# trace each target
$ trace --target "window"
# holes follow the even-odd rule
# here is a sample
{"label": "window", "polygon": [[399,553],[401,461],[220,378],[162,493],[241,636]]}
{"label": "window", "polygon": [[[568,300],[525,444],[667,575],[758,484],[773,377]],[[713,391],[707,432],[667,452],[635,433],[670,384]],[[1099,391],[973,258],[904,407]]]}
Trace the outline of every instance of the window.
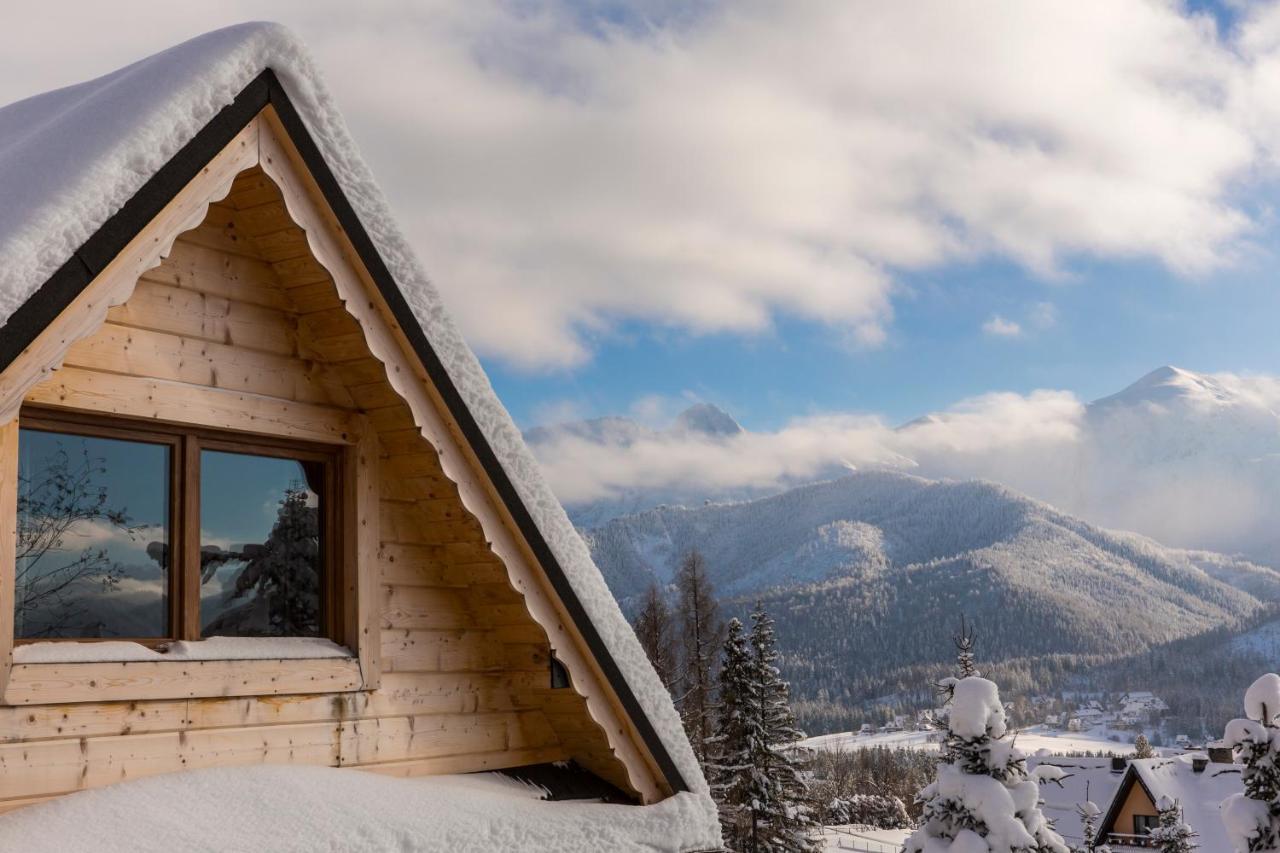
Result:
{"label": "window", "polygon": [[133,421],[23,410],[19,433],[18,542],[15,575],[15,640],[112,638],[149,642],[217,636],[327,636],[338,640],[337,523],[340,449],[203,430],[136,425]]}
{"label": "window", "polygon": [[1133,816],[1134,826],[1134,833],[1137,835],[1149,835],[1158,825],[1158,816],[1137,814]]}

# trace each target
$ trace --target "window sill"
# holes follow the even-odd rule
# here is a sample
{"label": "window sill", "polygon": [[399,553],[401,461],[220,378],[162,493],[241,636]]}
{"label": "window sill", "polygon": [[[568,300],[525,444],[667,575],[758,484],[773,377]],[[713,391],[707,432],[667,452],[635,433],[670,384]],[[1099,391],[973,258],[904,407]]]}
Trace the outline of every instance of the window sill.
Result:
{"label": "window sill", "polygon": [[[232,649],[216,640],[181,644],[174,658],[132,643],[45,643],[18,647],[3,697],[6,706],[116,701],[129,701],[353,692],[364,688],[358,660],[343,648],[329,644],[330,649],[318,644],[309,650],[297,645],[291,649],[277,641],[249,643],[235,642]],[[91,646],[111,646],[95,652]],[[104,658],[86,661],[86,656]]]}
{"label": "window sill", "polygon": [[13,651],[13,664],[51,664],[165,661],[263,660],[348,658],[352,656],[346,648],[326,639],[302,637],[217,637],[195,641],[172,641],[156,648],[129,641],[49,641],[21,643]]}

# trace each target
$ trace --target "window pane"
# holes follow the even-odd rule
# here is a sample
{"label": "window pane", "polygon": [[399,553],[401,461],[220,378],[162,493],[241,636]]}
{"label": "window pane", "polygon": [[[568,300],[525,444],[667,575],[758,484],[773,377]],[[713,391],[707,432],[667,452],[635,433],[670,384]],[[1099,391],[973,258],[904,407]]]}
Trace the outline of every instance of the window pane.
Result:
{"label": "window pane", "polygon": [[168,526],[170,450],[168,446],[22,428],[19,437],[18,531],[15,573],[15,637],[24,638],[105,637],[154,638],[167,636],[169,531]]}
{"label": "window pane", "polygon": [[323,565],[320,520],[324,470],[322,463],[247,454],[205,450],[201,455],[201,624],[203,636],[317,636],[321,634]]}

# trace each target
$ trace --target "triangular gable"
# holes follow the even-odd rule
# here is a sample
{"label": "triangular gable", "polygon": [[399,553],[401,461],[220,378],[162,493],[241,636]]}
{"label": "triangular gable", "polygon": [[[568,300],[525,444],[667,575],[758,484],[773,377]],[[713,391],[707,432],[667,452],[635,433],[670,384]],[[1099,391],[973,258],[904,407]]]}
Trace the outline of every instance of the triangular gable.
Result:
{"label": "triangular gable", "polygon": [[[657,771],[662,789],[706,791],[670,701],[580,541],[538,472],[514,425],[497,401],[475,359],[440,310],[438,300],[391,225],[380,221],[377,238],[370,234],[276,74],[268,68],[250,82],[106,221],[13,313],[0,333],[0,368],[13,368],[26,358],[47,370],[56,364],[58,341],[39,353],[40,335],[57,316],[114,265],[147,263],[124,252],[147,225],[165,214],[174,216],[173,228],[189,225],[196,211],[183,206],[182,191],[204,176],[207,191],[224,178],[228,182],[251,160],[271,169],[267,155],[289,161],[277,164],[277,184],[305,175],[312,186],[294,186],[290,213],[307,229],[316,252],[338,268],[344,256],[366,281],[376,299],[350,299],[349,307],[387,360],[408,354],[423,383],[402,377],[399,386],[427,434],[458,437],[472,458],[450,462],[470,510],[491,516],[486,531],[533,611],[577,679],[597,682],[607,688],[591,707],[619,754],[640,750]],[[346,162],[347,183],[357,187],[363,204],[381,212],[383,203],[363,174]],[[248,138],[261,111],[267,110],[270,131],[253,144]],[[208,173],[208,165],[230,149],[226,175]],[[386,261],[388,251],[401,279],[408,279],[413,307]],[[2,400],[10,417],[16,410],[14,388],[7,388]]]}
{"label": "triangular gable", "polygon": [[1114,825],[1119,816],[1135,785],[1138,785],[1154,806],[1156,800],[1137,770],[1135,763],[1130,761],[1120,784],[1113,795],[1109,806],[1097,829],[1097,840],[1105,840],[1108,834],[1114,831]]}

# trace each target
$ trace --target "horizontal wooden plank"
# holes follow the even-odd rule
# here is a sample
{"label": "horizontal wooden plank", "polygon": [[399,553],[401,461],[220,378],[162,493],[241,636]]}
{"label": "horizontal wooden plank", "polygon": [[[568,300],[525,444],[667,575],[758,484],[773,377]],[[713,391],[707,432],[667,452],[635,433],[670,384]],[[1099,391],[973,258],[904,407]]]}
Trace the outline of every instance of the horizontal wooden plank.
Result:
{"label": "horizontal wooden plank", "polygon": [[369,765],[348,765],[354,770],[408,778],[433,775],[477,772],[568,760],[572,754],[563,746],[555,745],[532,749],[505,750],[501,752],[428,759],[415,759]]}
{"label": "horizontal wooden plank", "polygon": [[370,351],[363,333],[358,331],[319,340],[303,337],[299,339],[299,353],[307,357],[332,363],[338,363],[369,358]]}
{"label": "horizontal wooden plank", "polygon": [[520,725],[517,714],[503,712],[490,714],[435,715],[393,718],[383,717],[346,723],[341,726],[341,752],[343,764],[365,764],[503,751],[507,749],[511,731]]}
{"label": "horizontal wooden plank", "polygon": [[410,410],[401,400],[397,399],[392,405],[367,410],[367,414],[373,427],[381,432],[388,432],[399,430],[416,429],[417,425]]}
{"label": "horizontal wooden plank", "polygon": [[299,257],[278,261],[271,264],[282,286],[287,289],[299,286],[332,280],[332,274],[308,253]]}
{"label": "horizontal wooden plank", "polygon": [[382,632],[382,657],[384,668],[390,672],[451,672],[476,673],[502,669],[505,652],[503,645],[494,632],[465,629],[450,631],[437,630],[403,629]]}
{"label": "horizontal wooden plank", "polygon": [[58,738],[76,738],[158,731],[176,731],[188,726],[187,700],[163,700],[151,702],[97,702],[86,704],[44,704],[28,707],[0,706],[0,743],[7,743]]}
{"label": "horizontal wooden plank", "polygon": [[403,400],[387,381],[381,380],[368,383],[353,384],[348,386],[348,390],[356,404],[367,411],[372,409],[396,406],[406,406]]}
{"label": "horizontal wooden plank", "polygon": [[108,309],[108,320],[121,325],[149,329],[226,344],[288,355],[298,353],[296,321],[292,315],[283,311],[140,279],[133,293],[125,303]]}
{"label": "horizontal wooden plank", "polygon": [[[442,523],[458,522],[473,518],[462,505],[456,496],[422,500],[406,501],[383,500],[381,510],[384,519],[392,515],[400,514],[405,516],[405,523],[411,524],[419,522]],[[476,531],[480,530],[477,522]]]}
{"label": "horizontal wooden plank", "polygon": [[536,748],[560,743],[561,739],[543,712],[535,710],[519,713],[514,725],[508,729],[508,748]]}
{"label": "horizontal wooden plank", "polygon": [[549,672],[550,648],[544,643],[539,644],[504,644],[502,647],[504,655],[501,668],[506,671]]}
{"label": "horizontal wooden plank", "polygon": [[461,587],[473,584],[501,583],[507,580],[506,570],[498,558],[481,543],[455,543],[439,545],[415,545],[384,542],[380,550],[381,582],[391,585]]}
{"label": "horizontal wooden plank", "polygon": [[273,232],[254,235],[249,237],[249,241],[254,246],[256,255],[268,262],[275,263],[302,257],[309,257],[311,251],[305,233],[299,228],[290,226]]}
{"label": "horizontal wooden plank", "polygon": [[283,201],[277,193],[276,198],[261,204],[248,207],[241,205],[231,205],[236,211],[236,220],[242,231],[254,237],[287,228],[297,228],[289,217]]}
{"label": "horizontal wooden plank", "polygon": [[341,402],[346,392],[322,364],[293,357],[161,332],[106,323],[93,335],[74,344],[67,352],[66,365],[143,377],[169,380],[235,391],[242,391],[296,401],[329,404]]}
{"label": "horizontal wooden plank", "polygon": [[324,659],[317,660],[221,661],[164,661],[15,665],[4,693],[6,704],[21,705],[230,696],[318,693],[338,693],[360,689],[359,665],[352,659]]}
{"label": "horizontal wooden plank", "polygon": [[210,206],[205,220],[197,227],[183,233],[182,238],[187,241],[207,248],[227,253],[257,258],[257,251],[246,235],[240,233],[233,218],[235,211],[230,207],[216,203]]}
{"label": "horizontal wooden plank", "polygon": [[351,443],[358,432],[361,416],[338,408],[169,381],[98,372],[75,367],[63,367],[28,391],[25,401],[32,403],[270,435],[282,436],[327,443]]}
{"label": "horizontal wooden plank", "polygon": [[292,302],[281,287],[271,266],[264,261],[237,255],[232,255],[198,245],[179,238],[174,244],[172,252],[159,266],[145,272],[140,279],[150,282],[282,311],[294,310]]}
{"label": "horizontal wooden plank", "polygon": [[394,586],[383,586],[381,593],[380,624],[383,629],[456,629],[469,627],[476,621],[467,608],[464,597],[460,591],[426,587]]}
{"label": "horizontal wooden plank", "polygon": [[419,429],[405,429],[392,431],[379,431],[379,438],[383,452],[390,457],[417,455],[434,450],[430,442],[425,439]]}
{"label": "horizontal wooden plank", "polygon": [[365,358],[347,361],[340,364],[335,364],[333,368],[344,384],[348,386],[354,386],[387,381],[386,367],[374,357],[370,356]]}
{"label": "horizontal wooden plank", "polygon": [[303,314],[298,319],[299,331],[313,341],[320,342],[340,336],[360,333],[360,325],[341,305],[325,310]]}
{"label": "horizontal wooden plank", "polygon": [[404,478],[427,478],[432,480],[443,488],[447,487],[452,489],[451,494],[457,494],[457,487],[444,473],[440,464],[438,453],[426,441],[417,430],[396,430],[397,435],[408,433],[418,440],[408,453],[395,453],[388,449],[387,444],[388,433],[380,430],[380,438],[384,455],[380,459],[380,470],[384,476]]}

